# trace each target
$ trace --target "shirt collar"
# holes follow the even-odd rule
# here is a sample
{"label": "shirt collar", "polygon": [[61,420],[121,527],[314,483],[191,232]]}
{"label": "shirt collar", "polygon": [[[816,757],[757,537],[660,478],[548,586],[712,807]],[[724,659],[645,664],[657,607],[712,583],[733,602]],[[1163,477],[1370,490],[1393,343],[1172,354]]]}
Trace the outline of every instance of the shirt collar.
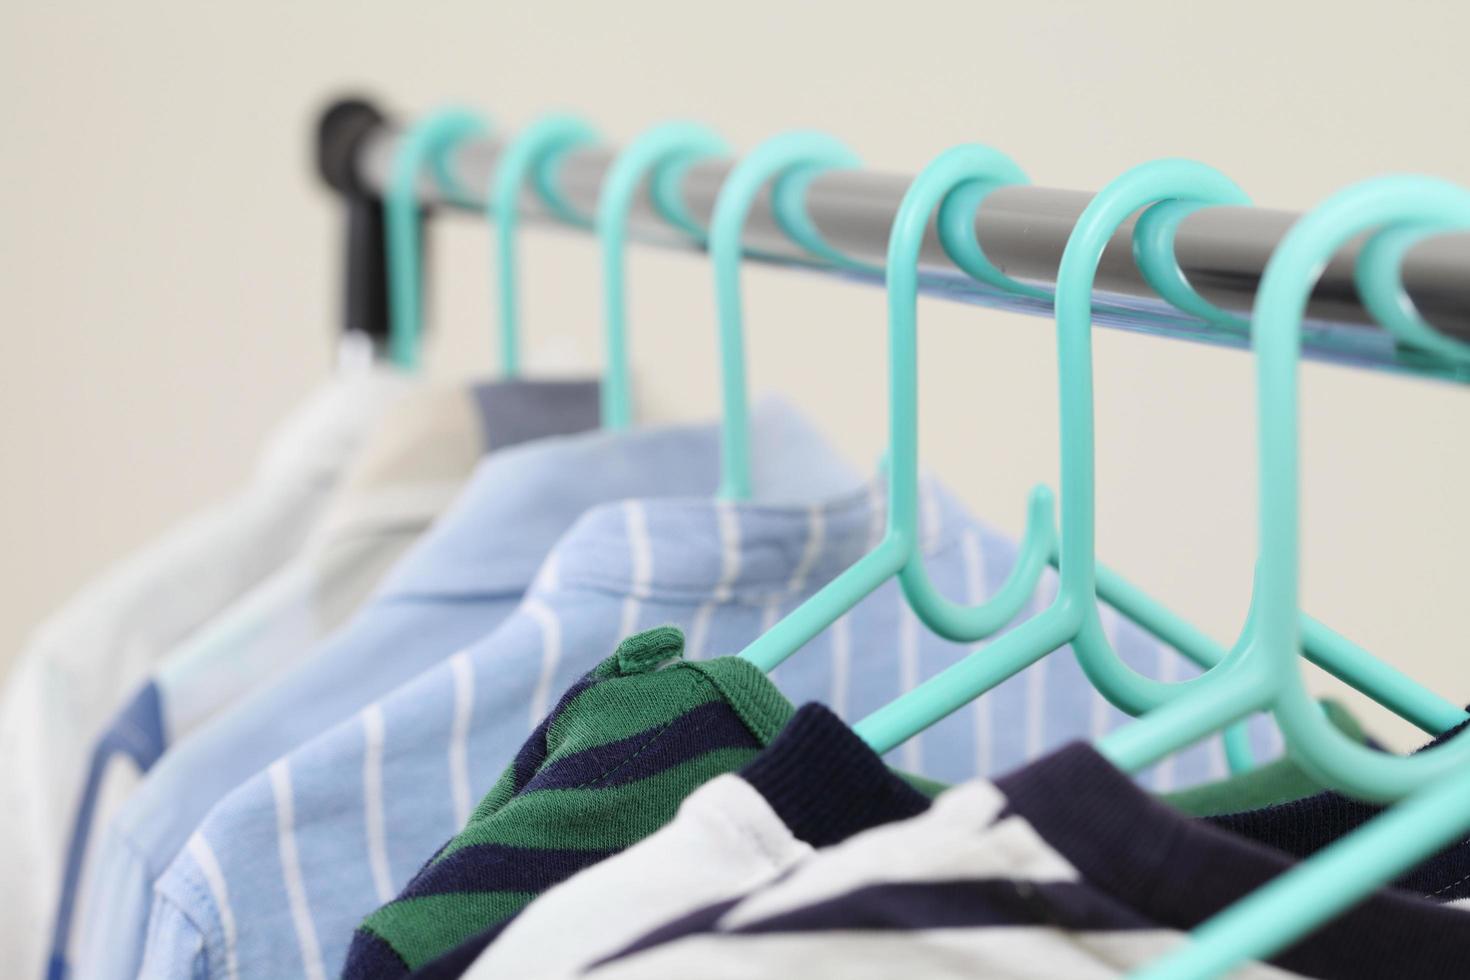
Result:
{"label": "shirt collar", "polygon": [[256,479],[270,483],[336,481],[378,419],[419,382],[395,369],[375,366],[338,375],[319,387],[276,428],[270,437],[256,467]]}
{"label": "shirt collar", "polygon": [[[811,504],[774,504],[733,502],[702,498],[645,498],[601,506],[588,511],[564,537],[548,559],[537,587],[582,587],[638,598],[690,602],[736,599],[754,603],[794,599],[811,593],[849,568],[878,544],[886,526],[886,493],[883,481],[875,480],[839,495]],[[921,540],[927,556],[954,545],[962,528],[973,525],[952,495],[927,476],[921,482]]]}
{"label": "shirt collar", "polygon": [[[711,498],[719,479],[720,436],[718,424],[642,428],[626,432],[599,431],[527,442],[484,458],[452,507],[389,575],[380,592],[381,597],[521,594],[557,542],[590,508],[627,498],[658,496]],[[763,501],[822,499],[861,485],[861,477],[794,408],[777,399],[763,399],[752,415],[752,437],[756,494]]]}
{"label": "shirt collar", "polygon": [[592,430],[599,424],[599,383],[595,380],[512,380],[427,388],[398,399],[392,410],[376,420],[371,436],[364,441],[307,545],[309,549],[364,535],[422,531],[457,498],[483,454],[534,439]]}
{"label": "shirt collar", "polygon": [[[1090,881],[1161,925],[1189,931],[1294,865],[1290,856],[1202,821],[1191,820],[1147,794],[1088,745],[1076,742],[998,781],[1011,813],[1021,816]],[[1306,975],[1342,977],[1458,975],[1470,960],[1470,921],[1465,911],[1439,905],[1402,891],[1384,889],[1271,960],[1282,968]]]}

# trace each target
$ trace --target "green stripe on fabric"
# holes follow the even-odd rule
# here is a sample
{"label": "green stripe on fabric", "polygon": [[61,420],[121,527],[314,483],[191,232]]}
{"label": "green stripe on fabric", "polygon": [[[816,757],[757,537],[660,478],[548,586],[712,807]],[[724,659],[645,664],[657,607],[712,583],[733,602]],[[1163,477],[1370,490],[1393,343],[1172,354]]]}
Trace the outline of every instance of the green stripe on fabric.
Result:
{"label": "green stripe on fabric", "polygon": [[713,683],[762,745],[769,744],[795,714],[795,708],[764,672],[745,659],[733,655],[705,661],[681,662],[676,668],[698,672]]}
{"label": "green stripe on fabric", "polygon": [[614,683],[597,684],[584,691],[554,721],[548,734],[549,752],[542,768],[571,754],[640,734],[648,730],[665,726],[684,713],[721,698],[720,690],[699,674],[673,675],[672,667],[654,674],[620,678]]}
{"label": "green stripe on fabric", "polygon": [[368,917],[359,928],[375,935],[391,946],[413,971],[492,924],[512,916],[536,897],[534,892],[491,891],[487,892],[453,893],[417,897],[393,902],[381,908]]}
{"label": "green stripe on fabric", "polygon": [[708,752],[646,779],[629,784],[602,788],[540,790],[519,794],[490,821],[469,826],[443,850],[440,859],[468,845],[493,843],[536,848],[620,849],[651,834],[668,822],[684,799],[697,787],[718,775],[738,770],[760,751],[752,748],[724,748]]}

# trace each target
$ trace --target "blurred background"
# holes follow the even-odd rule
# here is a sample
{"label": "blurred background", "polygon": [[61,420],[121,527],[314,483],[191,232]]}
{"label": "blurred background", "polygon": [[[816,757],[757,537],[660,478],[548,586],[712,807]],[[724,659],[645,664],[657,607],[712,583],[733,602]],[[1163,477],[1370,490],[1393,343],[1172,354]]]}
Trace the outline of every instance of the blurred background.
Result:
{"label": "blurred background", "polygon": [[[816,125],[852,143],[873,169],[910,174],[951,143],[980,140],[1007,150],[1040,185],[1094,190],[1131,165],[1159,155],[1197,157],[1231,174],[1262,206],[1304,210],[1346,183],[1383,172],[1418,171],[1465,181],[1470,141],[1459,98],[1470,82],[1470,4],[1083,2],[970,3],[586,2],[387,4],[333,3],[4,5],[0,17],[0,290],[7,342],[0,364],[0,455],[6,506],[0,509],[0,677],[32,627],[92,575],[241,481],[265,432],[333,365],[340,287],[339,214],[312,170],[312,128],[318,108],[339,93],[368,93],[401,117],[450,101],[477,106],[512,130],[550,108],[580,111],[618,142],[667,117],[698,117],[744,147],[785,128]],[[1470,393],[1451,385],[1314,365],[1304,370],[1305,600],[1309,611],[1456,701],[1470,700],[1459,640],[1470,523],[1459,510],[1470,478]],[[1097,333],[1099,556],[1223,640],[1235,637],[1248,599],[1255,530],[1252,365],[1248,354],[1102,330]],[[1054,337],[1048,321],[931,300],[922,302],[923,459],[988,522],[1019,534],[1028,487],[1057,478]],[[786,393],[858,461],[873,461],[884,439],[882,291],[758,266],[745,276],[752,387]],[[701,256],[637,249],[630,256],[632,340],[645,419],[713,418],[718,388],[710,269]],[[531,371],[595,370],[600,363],[599,264],[592,236],[529,226],[523,234],[523,319]],[[444,380],[495,371],[489,230],[463,214],[434,224],[428,371]],[[1401,747],[1420,740],[1403,725],[1365,708],[1372,729]]]}

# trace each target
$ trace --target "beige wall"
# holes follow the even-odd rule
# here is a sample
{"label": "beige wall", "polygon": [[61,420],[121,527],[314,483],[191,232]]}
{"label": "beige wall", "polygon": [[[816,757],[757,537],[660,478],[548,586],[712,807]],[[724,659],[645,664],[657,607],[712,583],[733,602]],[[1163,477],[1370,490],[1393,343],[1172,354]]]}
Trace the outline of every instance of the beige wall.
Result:
{"label": "beige wall", "polygon": [[[0,512],[0,670],[29,627],[90,575],[237,482],[263,432],[328,369],[338,290],[333,215],[308,169],[308,129],[317,100],[346,87],[364,87],[406,111],[452,100],[478,104],[512,127],[549,108],[578,109],[619,139],[668,116],[705,118],[743,146],[791,125],[819,125],[851,141],[875,167],[911,173],[947,144],[978,139],[1007,149],[1044,185],[1092,189],[1147,157],[1187,154],[1223,167],[1266,205],[1303,209],[1346,182],[1385,171],[1423,171],[1465,180],[1470,138],[1460,107],[1470,81],[1470,4],[1448,3],[1025,3],[539,2],[333,3],[6,5],[0,20],[0,296],[6,342],[0,360],[0,462],[6,505]],[[1450,387],[1314,366],[1305,373],[1306,597],[1310,610],[1458,701],[1470,699],[1461,651],[1463,555],[1470,553],[1470,522],[1463,519],[1470,393]],[[1250,361],[1246,355],[1103,331],[1098,336],[1100,555],[1222,638],[1233,636],[1248,593],[1254,515]],[[992,523],[1019,531],[1027,486],[1056,477],[1053,345],[1047,322],[936,302],[924,304],[925,459]],[[756,268],[746,276],[754,384],[790,393],[861,461],[874,458],[882,434],[882,293]],[[641,253],[632,260],[635,348],[645,401],[659,418],[712,413],[715,368],[708,268],[696,257]],[[525,237],[525,320],[535,356],[597,364],[596,256],[587,236],[528,230]],[[486,231],[465,219],[439,235],[431,371],[447,378],[492,367]],[[1401,726],[1384,727],[1397,742],[1414,743]]]}

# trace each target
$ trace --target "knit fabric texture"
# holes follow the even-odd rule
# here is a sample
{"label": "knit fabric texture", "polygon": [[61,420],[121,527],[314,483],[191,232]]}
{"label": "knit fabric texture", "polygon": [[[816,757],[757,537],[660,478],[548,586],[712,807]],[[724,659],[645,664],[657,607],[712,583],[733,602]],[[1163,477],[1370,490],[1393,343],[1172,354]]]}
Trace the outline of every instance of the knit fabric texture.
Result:
{"label": "knit fabric texture", "polygon": [[348,980],[400,977],[427,967],[423,975],[456,975],[536,896],[579,871],[638,842],[670,821],[684,798],[707,780],[745,765],[776,736],[793,714],[793,707],[758,668],[735,656],[695,662],[683,660],[683,635],[677,628],[661,627],[631,637],[563,694],[472,814],[465,828],[438,851],[397,898],[368,917],[355,933],[342,976]]}

